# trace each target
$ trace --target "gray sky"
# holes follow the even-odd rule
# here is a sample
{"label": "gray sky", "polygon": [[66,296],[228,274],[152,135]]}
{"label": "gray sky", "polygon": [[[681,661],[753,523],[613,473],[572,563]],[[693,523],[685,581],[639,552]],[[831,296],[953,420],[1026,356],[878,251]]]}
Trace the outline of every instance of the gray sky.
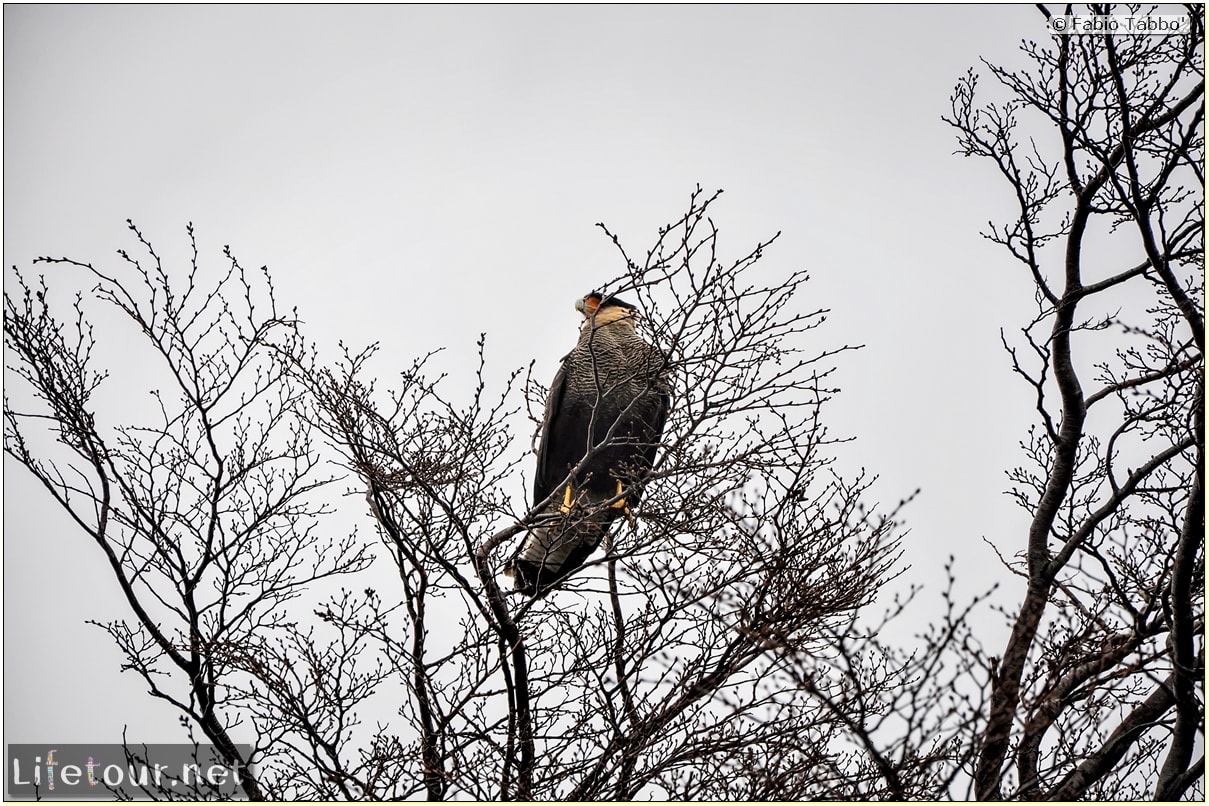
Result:
{"label": "gray sky", "polygon": [[[952,131],[940,121],[955,81],[980,58],[1018,65],[1020,39],[1048,36],[1032,6],[664,7],[6,6],[4,11],[4,260],[30,274],[35,255],[64,255],[102,263],[132,242],[123,222],[131,217],[167,256],[185,256],[185,223],[195,222],[203,259],[217,267],[225,243],[249,266],[270,265],[281,301],[298,307],[312,338],[358,345],[381,340],[401,368],[417,355],[444,345],[446,369],[471,373],[480,331],[500,374],[534,360],[544,381],[576,338],[573,300],[621,271],[613,246],[593,225],[604,220],[633,252],[645,252],[659,226],[680,214],[694,185],[726,191],[715,212],[726,254],[737,258],[764,236],[785,232],[765,260],[769,273],[808,268],[807,305],[832,308],[821,346],[868,345],[842,358],[829,429],[858,439],[840,452],[841,467],[880,473],[877,496],[891,504],[920,486],[923,494],[906,512],[911,581],[938,584],[940,559],[953,552],[972,589],[1001,576],[984,536],[1012,554],[1020,543],[1020,520],[1002,491],[1032,404],[999,345],[999,327],[1018,328],[1033,309],[1030,280],[977,232],[1009,210],[1010,199],[989,165],[956,157]],[[4,478],[5,742],[117,742],[124,724],[139,741],[179,739],[170,709],[148,699],[100,630],[82,624],[126,614],[99,553],[19,468],[6,461]]]}

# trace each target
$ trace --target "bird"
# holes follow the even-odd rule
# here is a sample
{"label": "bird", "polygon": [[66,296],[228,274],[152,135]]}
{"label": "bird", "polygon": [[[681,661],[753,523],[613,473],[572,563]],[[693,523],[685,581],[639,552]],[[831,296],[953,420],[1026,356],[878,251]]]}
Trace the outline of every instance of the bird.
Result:
{"label": "bird", "polygon": [[574,304],[584,318],[576,346],[564,357],[552,383],[546,404],[534,479],[532,507],[547,501],[544,523],[530,529],[510,567],[515,590],[534,597],[545,595],[587,560],[619,516],[631,516],[661,443],[670,402],[669,368],[665,355],[637,334],[637,307],[617,298],[592,291]]}

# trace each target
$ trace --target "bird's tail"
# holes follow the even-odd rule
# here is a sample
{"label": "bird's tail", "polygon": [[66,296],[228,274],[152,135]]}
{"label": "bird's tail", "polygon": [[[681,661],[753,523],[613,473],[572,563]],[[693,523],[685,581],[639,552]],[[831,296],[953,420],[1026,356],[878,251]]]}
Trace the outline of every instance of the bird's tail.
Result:
{"label": "bird's tail", "polygon": [[582,565],[601,543],[614,521],[624,513],[620,509],[601,504],[613,496],[595,496],[589,493],[580,497],[586,508],[577,506],[569,511],[555,504],[550,512],[559,516],[545,525],[532,528],[509,569],[517,591],[533,596],[544,593]]}

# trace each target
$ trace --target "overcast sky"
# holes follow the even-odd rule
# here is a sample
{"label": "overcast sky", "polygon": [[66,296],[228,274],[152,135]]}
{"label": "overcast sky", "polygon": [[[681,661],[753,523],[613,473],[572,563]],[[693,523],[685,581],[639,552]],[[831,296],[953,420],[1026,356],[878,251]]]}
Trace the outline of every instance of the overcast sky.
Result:
{"label": "overcast sky", "polygon": [[[953,133],[941,120],[956,80],[980,58],[1020,65],[1019,41],[1047,37],[1040,14],[1031,6],[664,7],[4,6],[4,261],[30,274],[35,255],[65,255],[102,264],[132,242],[123,222],[130,217],[168,255],[185,255],[187,221],[195,223],[203,259],[220,266],[225,243],[249,266],[269,264],[282,302],[298,308],[312,338],[355,345],[382,340],[401,366],[434,347],[448,347],[444,368],[470,375],[480,331],[500,373],[533,361],[545,381],[574,341],[579,319],[572,302],[624,269],[595,222],[604,221],[635,252],[645,252],[658,226],[679,215],[695,185],[726,190],[715,211],[725,254],[734,258],[779,229],[785,233],[766,258],[768,277],[805,267],[812,275],[803,306],[832,308],[820,345],[866,344],[840,360],[841,395],[827,417],[830,430],[858,438],[840,451],[841,466],[880,474],[875,496],[892,503],[920,486],[923,494],[906,512],[911,580],[936,587],[941,559],[952,552],[972,589],[1001,576],[984,537],[1013,554],[1024,537],[1003,487],[1032,404],[999,345],[999,327],[1018,328],[1032,310],[1032,283],[977,232],[1010,209],[1008,193],[987,164],[956,157]],[[136,741],[179,740],[169,708],[149,700],[104,634],[82,622],[123,617],[126,612],[96,546],[70,524],[22,470],[6,460],[4,479],[4,722],[6,743],[119,741],[123,724]]]}

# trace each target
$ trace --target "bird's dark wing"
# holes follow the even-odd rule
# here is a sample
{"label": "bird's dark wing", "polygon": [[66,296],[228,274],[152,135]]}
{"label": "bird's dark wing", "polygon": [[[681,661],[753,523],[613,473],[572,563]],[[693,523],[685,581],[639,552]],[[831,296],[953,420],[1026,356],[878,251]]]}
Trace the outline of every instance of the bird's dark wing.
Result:
{"label": "bird's dark wing", "polygon": [[[642,444],[636,456],[641,458],[641,472],[645,475],[653,465],[657,453],[661,445],[662,436],[670,403],[670,395],[664,391],[657,396],[642,425],[641,432],[641,438]],[[635,506],[641,500],[641,483],[631,490],[628,500],[629,506]]]}
{"label": "bird's dark wing", "polygon": [[551,444],[553,435],[557,433],[556,424],[560,417],[567,378],[567,361],[569,355],[564,357],[551,385],[546,405],[541,435],[533,490],[534,494],[532,504],[536,505],[547,497],[551,492],[567,475],[566,467],[558,467],[556,455],[562,453]]}
{"label": "bird's dark wing", "polygon": [[659,348],[650,347],[651,359],[659,369],[655,383],[661,389],[658,393],[649,422],[649,443],[644,452],[644,457],[648,468],[652,465],[661,442],[670,405],[670,394],[669,359]]}
{"label": "bird's dark wing", "polygon": [[649,444],[645,451],[646,464],[648,468],[653,464],[655,456],[660,446],[670,404],[670,394],[662,391],[658,396],[654,412],[651,419],[649,437]]}

